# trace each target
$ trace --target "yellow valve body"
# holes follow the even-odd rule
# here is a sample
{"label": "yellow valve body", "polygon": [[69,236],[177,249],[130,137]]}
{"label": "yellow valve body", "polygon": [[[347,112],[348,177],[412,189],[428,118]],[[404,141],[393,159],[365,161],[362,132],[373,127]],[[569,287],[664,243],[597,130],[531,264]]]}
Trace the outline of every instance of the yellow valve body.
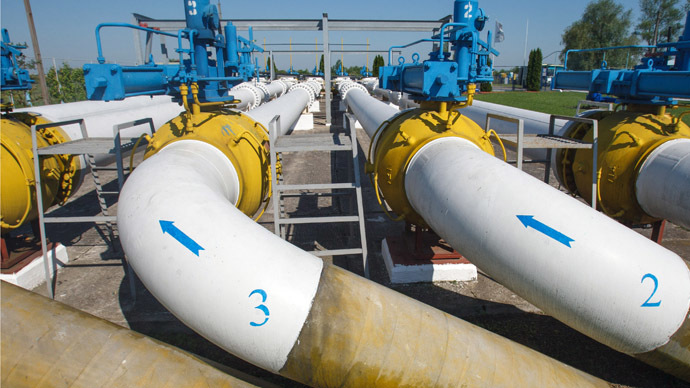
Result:
{"label": "yellow valve body", "polygon": [[[690,128],[680,121],[676,132],[670,115],[662,114],[642,113],[629,110],[620,112],[600,111],[589,114],[589,118],[598,119],[598,199],[599,208],[607,215],[624,223],[630,224],[649,223],[659,220],[646,214],[638,204],[635,192],[635,184],[639,170],[648,155],[657,147],[667,141],[682,138],[690,138]],[[570,192],[579,195],[587,201],[591,203],[592,171],[592,149],[561,149],[556,153],[557,175]],[[570,126],[564,136],[590,142],[593,138],[592,125],[582,123]]]}
{"label": "yellow valve body", "polygon": [[[2,233],[18,228],[26,222],[35,219],[37,215],[34,166],[30,125],[49,123],[45,119],[26,113],[12,113],[2,116],[0,138],[1,142],[0,163],[2,167],[1,182],[1,203],[0,216]],[[79,180],[78,174],[81,168],[78,157],[70,155],[45,155],[40,162],[43,209],[66,201],[73,192],[75,185]],[[63,130],[58,127],[44,128],[37,133],[37,148],[65,142],[70,140]]]}
{"label": "yellow valve body", "polygon": [[258,210],[264,200],[269,196],[270,178],[270,158],[267,147],[268,141],[268,135],[264,127],[247,116],[235,111],[225,111],[201,112],[190,115],[183,113],[170,121],[157,130],[146,150],[145,159],[151,156],[166,146],[176,141],[183,140],[195,140],[205,142],[217,148],[231,161],[238,175],[240,186],[240,191],[236,207],[250,217]]}
{"label": "yellow valve body", "polygon": [[391,120],[381,132],[376,143],[375,159],[373,164],[380,189],[391,209],[411,223],[426,227],[426,223],[419,214],[414,211],[405,194],[404,178],[407,167],[415,153],[425,145],[434,140],[447,137],[459,137],[470,141],[489,154],[494,155],[494,150],[488,135],[473,121],[455,110],[440,113],[432,110],[416,109],[400,113]]}

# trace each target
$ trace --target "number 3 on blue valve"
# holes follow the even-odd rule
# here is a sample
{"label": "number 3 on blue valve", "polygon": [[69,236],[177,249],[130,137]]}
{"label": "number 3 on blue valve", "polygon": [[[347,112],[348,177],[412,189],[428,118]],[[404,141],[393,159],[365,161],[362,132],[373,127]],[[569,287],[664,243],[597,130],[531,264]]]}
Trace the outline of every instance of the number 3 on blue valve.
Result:
{"label": "number 3 on blue valve", "polygon": [[652,273],[647,273],[642,277],[641,282],[642,283],[648,278],[652,280],[654,284],[654,288],[651,294],[647,300],[640,306],[643,307],[656,307],[660,306],[661,300],[660,300],[656,302],[650,302],[650,301],[656,292],[658,287],[658,280],[655,275],[651,274]]}
{"label": "number 3 on blue valve", "polygon": [[261,289],[254,289],[249,295],[250,299],[254,294],[259,294],[262,298],[261,304],[254,307],[263,312],[265,316],[264,321],[260,323],[254,322],[250,322],[250,325],[256,327],[263,326],[268,321],[270,313],[269,309],[263,304],[267,299],[267,295],[265,291]]}

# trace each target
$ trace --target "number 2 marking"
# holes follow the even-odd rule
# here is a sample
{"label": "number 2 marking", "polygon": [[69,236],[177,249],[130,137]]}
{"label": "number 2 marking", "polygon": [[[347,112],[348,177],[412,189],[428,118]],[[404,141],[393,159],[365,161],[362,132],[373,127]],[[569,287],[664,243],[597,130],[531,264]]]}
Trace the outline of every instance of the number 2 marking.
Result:
{"label": "number 2 marking", "polygon": [[654,288],[651,294],[647,300],[640,306],[642,307],[656,307],[660,306],[661,300],[660,300],[656,302],[650,302],[650,301],[656,292],[658,287],[658,280],[655,275],[654,275],[650,273],[646,273],[642,278],[640,283],[644,283],[644,280],[648,278],[652,280],[654,283]]}
{"label": "number 2 marking", "polygon": [[463,17],[467,19],[472,18],[471,12],[473,7],[472,6],[471,2],[470,4],[465,4],[464,8],[466,11]]}
{"label": "number 2 marking", "polygon": [[262,298],[261,304],[254,307],[254,308],[259,310],[263,312],[265,316],[264,321],[260,323],[254,322],[250,322],[250,325],[256,327],[263,326],[268,321],[270,313],[269,309],[263,304],[267,299],[267,295],[265,291],[261,289],[254,289],[249,295],[250,299],[254,294],[259,294]]}

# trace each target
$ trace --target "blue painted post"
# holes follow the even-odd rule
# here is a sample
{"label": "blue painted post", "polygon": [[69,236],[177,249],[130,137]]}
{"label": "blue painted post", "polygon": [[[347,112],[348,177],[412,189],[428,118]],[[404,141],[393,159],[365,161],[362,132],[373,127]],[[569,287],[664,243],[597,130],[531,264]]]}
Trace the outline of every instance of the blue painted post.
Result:
{"label": "blue painted post", "polygon": [[455,0],[454,9],[454,23],[466,23],[469,25],[463,28],[456,28],[450,40],[455,42],[456,63],[458,63],[458,81],[468,81],[472,56],[470,50],[473,44],[476,40],[476,30],[472,24],[477,12],[479,12],[478,1]]}

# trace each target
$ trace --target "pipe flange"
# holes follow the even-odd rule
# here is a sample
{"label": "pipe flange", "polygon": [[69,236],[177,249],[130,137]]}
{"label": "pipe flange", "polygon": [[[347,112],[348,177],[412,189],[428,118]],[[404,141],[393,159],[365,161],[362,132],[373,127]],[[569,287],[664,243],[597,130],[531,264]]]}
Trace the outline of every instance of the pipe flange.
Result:
{"label": "pipe flange", "polygon": [[312,80],[310,80],[305,83],[313,89],[316,96],[319,96],[322,90],[323,89],[321,84],[319,82]]}
{"label": "pipe flange", "polygon": [[309,86],[304,83],[299,83],[301,84],[296,84],[290,87],[289,91],[287,92],[290,92],[297,89],[301,89],[306,90],[309,96],[309,102],[308,107],[312,105],[315,101],[315,94],[313,88]]}
{"label": "pipe flange", "polygon": [[263,93],[263,98],[261,99],[265,102],[267,102],[270,98],[270,94],[265,84],[261,82],[257,82],[253,85]]}
{"label": "pipe flange", "polygon": [[350,90],[357,89],[361,90],[367,94],[368,95],[370,94],[369,93],[367,89],[362,85],[354,82],[350,82],[343,85],[340,89],[341,99],[343,100],[346,98],[347,94]]}
{"label": "pipe flange", "polygon": [[245,89],[251,91],[254,97],[254,101],[249,103],[248,110],[254,109],[260,105],[262,101],[262,93],[260,89],[249,83],[243,83],[232,88],[231,90],[238,90]]}

